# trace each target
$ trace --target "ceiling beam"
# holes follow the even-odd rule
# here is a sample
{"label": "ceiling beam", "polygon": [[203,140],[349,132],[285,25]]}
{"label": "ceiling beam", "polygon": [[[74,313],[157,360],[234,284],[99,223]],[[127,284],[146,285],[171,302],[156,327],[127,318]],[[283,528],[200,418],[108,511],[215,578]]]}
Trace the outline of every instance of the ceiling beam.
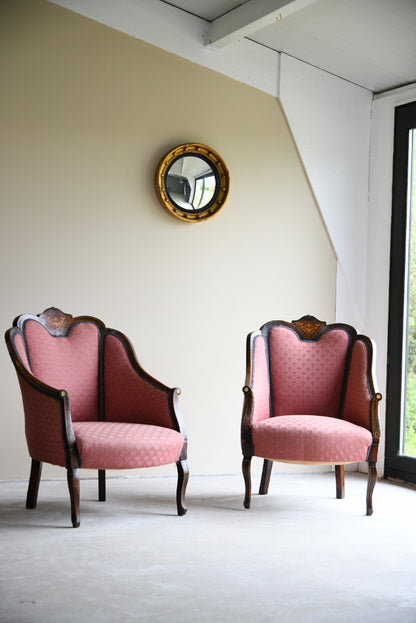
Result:
{"label": "ceiling beam", "polygon": [[222,48],[237,40],[247,36],[275,22],[283,19],[289,15],[294,13],[317,1],[318,0],[248,0],[248,1],[213,21],[209,25],[207,31],[205,45],[212,48]]}

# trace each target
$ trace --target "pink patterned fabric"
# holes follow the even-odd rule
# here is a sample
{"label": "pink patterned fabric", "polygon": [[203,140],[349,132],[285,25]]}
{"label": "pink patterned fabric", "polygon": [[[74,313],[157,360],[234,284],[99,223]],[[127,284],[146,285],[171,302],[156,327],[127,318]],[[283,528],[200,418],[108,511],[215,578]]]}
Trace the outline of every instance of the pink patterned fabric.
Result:
{"label": "pink patterned fabric", "polygon": [[337,418],[312,415],[290,415],[274,417],[255,423],[252,428],[252,437],[254,445],[254,455],[261,457],[275,460],[339,464],[337,463],[366,461],[369,448],[372,443],[372,434],[366,429]]}
{"label": "pink patterned fabric", "polygon": [[366,345],[362,340],[358,339],[355,343],[353,349],[351,364],[348,380],[344,409],[343,418],[348,421],[371,430],[371,403],[372,395],[370,392],[368,373],[368,355]]}
{"label": "pink patterned fabric", "polygon": [[253,341],[253,363],[252,380],[253,402],[253,422],[269,417],[270,403],[270,393],[267,366],[264,337],[261,335],[257,335]]}
{"label": "pink patterned fabric", "polygon": [[38,321],[29,320],[25,323],[24,330],[32,371],[35,376],[45,383],[57,389],[65,389],[69,395],[71,414],[73,421],[98,420],[98,344],[99,336],[97,327],[93,323],[81,322],[74,325],[66,337],[53,337]]}
{"label": "pink patterned fabric", "polygon": [[105,421],[140,423],[156,425],[172,429],[172,423],[169,412],[168,391],[155,386],[138,374],[132,366],[125,349],[120,339],[113,335],[107,335],[105,341],[104,368]]}
{"label": "pink patterned fabric", "polygon": [[305,414],[337,417],[339,409],[348,342],[348,335],[342,330],[332,330],[324,334],[316,341],[301,340],[294,331],[284,327],[274,327],[270,332],[270,349],[271,371],[273,394],[273,415],[278,416],[296,414]]}
{"label": "pink patterned fabric", "polygon": [[82,468],[103,469],[124,469],[157,466],[177,462],[180,456],[184,441],[183,435],[176,431],[158,426],[115,422],[77,422],[73,424],[78,450],[81,457],[81,464]]}
{"label": "pink patterned fabric", "polygon": [[65,458],[63,441],[62,436],[61,413],[61,405],[60,401],[44,394],[37,390],[19,375],[18,376],[22,396],[25,414],[25,432],[30,456],[36,460],[61,466],[65,466]]}

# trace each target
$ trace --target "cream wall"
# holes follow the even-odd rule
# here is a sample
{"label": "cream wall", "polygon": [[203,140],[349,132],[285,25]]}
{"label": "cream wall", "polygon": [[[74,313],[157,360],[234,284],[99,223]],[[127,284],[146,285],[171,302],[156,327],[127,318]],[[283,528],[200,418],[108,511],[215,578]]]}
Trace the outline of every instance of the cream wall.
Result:
{"label": "cream wall", "polygon": [[[4,331],[19,312],[39,312],[52,304],[72,314],[93,314],[130,336],[143,367],[169,385],[182,387],[180,406],[189,433],[189,463],[192,474],[240,472],[239,432],[245,365],[245,335],[271,318],[296,318],[307,312],[330,321],[334,319],[336,260],[279,103],[274,97],[41,0],[3,0],[0,6],[1,163],[1,321]],[[153,175],[161,155],[174,145],[189,141],[203,142],[221,153],[231,173],[230,196],[222,212],[204,224],[187,224],[176,220],[162,210],[153,191]],[[22,410],[16,379],[4,345],[0,352],[1,396],[0,479],[27,478],[29,465],[24,438]],[[44,475],[63,475],[61,471],[48,467]],[[148,474],[174,473],[170,467]]]}

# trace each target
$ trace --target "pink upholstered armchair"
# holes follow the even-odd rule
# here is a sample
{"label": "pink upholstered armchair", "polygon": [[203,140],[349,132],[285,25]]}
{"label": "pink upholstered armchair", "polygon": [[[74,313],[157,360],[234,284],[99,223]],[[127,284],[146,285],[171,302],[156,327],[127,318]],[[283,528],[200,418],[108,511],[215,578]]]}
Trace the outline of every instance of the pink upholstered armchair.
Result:
{"label": "pink upholstered armchair", "polygon": [[344,465],[349,463],[368,462],[367,516],[373,513],[372,496],[377,477],[376,464],[379,441],[378,404],[382,396],[375,391],[373,369],[373,347],[370,338],[358,334],[353,327],[343,324],[326,324],[311,316],[305,316],[293,322],[272,321],[247,336],[247,368],[241,431],[245,488],[244,507],[250,508],[251,490],[250,465],[253,456],[262,457],[264,461],[259,493],[267,495],[273,461],[316,465],[323,464],[335,465],[336,485],[336,498],[344,498]]}
{"label": "pink upholstered armchair", "polygon": [[178,388],[170,389],[146,373],[138,363],[129,340],[121,332],[106,328],[99,319],[87,316],[74,317],[51,307],[38,316],[26,314],[16,318],[11,329],[6,332],[6,343],[17,373],[22,395],[25,417],[25,432],[32,465],[26,503],[27,508],[36,508],[42,466],[43,462],[66,467],[71,504],[71,516],[73,527],[80,525],[79,480],[79,468],[98,469],[99,501],[105,501],[105,470],[140,468],[176,463],[178,474],[176,495],[177,511],[180,516],[186,513],[184,498],[189,474],[186,460],[187,438],[177,407]]}

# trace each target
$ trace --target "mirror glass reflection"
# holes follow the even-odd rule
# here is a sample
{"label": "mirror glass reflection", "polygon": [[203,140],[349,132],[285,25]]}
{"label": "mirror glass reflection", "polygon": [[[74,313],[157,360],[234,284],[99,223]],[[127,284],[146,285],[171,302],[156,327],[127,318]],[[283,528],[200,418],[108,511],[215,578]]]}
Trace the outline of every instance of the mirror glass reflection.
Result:
{"label": "mirror glass reflection", "polygon": [[219,181],[217,172],[212,167],[209,161],[202,156],[196,155],[186,155],[177,157],[168,168],[165,175],[165,188],[170,200],[183,210],[190,212],[197,212],[206,209],[209,204],[213,203],[217,197]]}

